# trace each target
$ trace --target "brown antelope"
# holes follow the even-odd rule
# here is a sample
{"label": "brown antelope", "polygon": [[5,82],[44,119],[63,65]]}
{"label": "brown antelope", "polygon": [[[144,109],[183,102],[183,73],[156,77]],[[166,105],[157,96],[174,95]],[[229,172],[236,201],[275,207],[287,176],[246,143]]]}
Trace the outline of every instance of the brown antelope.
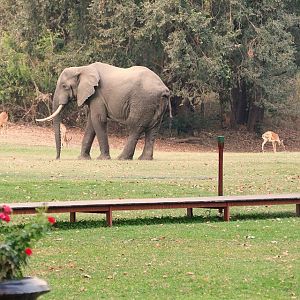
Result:
{"label": "brown antelope", "polygon": [[72,138],[73,137],[68,137],[68,131],[65,125],[61,123],[60,125],[61,137],[61,146],[64,147],[64,146],[68,147],[69,145],[69,143]]}
{"label": "brown antelope", "polygon": [[230,112],[225,112],[222,114],[221,123],[223,128],[229,128],[231,124],[231,119]]}
{"label": "brown antelope", "polygon": [[262,152],[264,152],[264,146],[267,142],[271,142],[272,143],[274,154],[276,151],[276,143],[278,143],[278,145],[283,147],[285,151],[285,145],[283,144],[283,140],[280,140],[279,135],[271,131],[266,131],[262,136],[263,140],[264,140],[262,144]]}
{"label": "brown antelope", "polygon": [[0,113],[0,121],[1,133],[3,130],[3,133],[6,132],[8,124],[8,113],[4,111]]}

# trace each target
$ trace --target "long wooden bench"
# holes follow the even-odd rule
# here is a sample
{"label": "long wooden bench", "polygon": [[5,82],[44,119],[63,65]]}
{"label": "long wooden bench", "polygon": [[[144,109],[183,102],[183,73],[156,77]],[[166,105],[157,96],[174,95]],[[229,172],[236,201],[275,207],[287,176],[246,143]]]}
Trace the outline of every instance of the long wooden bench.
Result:
{"label": "long wooden bench", "polygon": [[70,222],[76,222],[76,212],[102,213],[106,214],[106,221],[108,226],[112,226],[113,215],[112,215],[113,211],[132,210],[168,209],[183,208],[187,208],[187,215],[192,218],[193,214],[193,208],[212,208],[224,210],[224,221],[230,221],[230,207],[239,206],[279,205],[292,204],[296,204],[296,216],[300,217],[300,193],[295,193],[293,194],[269,195],[254,195],[232,196],[216,196],[202,197],[180,198],[159,198],[137,199],[126,199],[73,201],[41,202],[19,203],[2,203],[0,205],[7,204],[12,208],[14,214],[35,214],[37,208],[47,207],[47,213],[70,213]]}

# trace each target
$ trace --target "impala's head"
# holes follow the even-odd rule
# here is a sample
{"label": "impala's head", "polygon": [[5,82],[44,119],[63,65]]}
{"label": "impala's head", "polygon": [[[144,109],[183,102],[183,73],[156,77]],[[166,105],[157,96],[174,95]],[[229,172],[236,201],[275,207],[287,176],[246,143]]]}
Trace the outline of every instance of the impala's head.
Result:
{"label": "impala's head", "polygon": [[279,145],[283,147],[285,150],[285,144],[284,146],[283,140],[279,140]]}

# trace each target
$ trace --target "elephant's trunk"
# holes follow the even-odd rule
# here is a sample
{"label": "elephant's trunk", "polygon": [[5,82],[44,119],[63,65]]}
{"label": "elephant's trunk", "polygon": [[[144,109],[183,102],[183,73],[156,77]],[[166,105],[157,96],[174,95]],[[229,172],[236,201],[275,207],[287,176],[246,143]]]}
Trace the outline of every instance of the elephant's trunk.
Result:
{"label": "elephant's trunk", "polygon": [[53,123],[55,135],[56,151],[56,158],[57,160],[60,159],[61,149],[61,136],[60,127],[61,119],[60,114],[53,119]]}
{"label": "elephant's trunk", "polygon": [[64,106],[65,105],[60,104],[59,105],[56,97],[54,97],[53,104],[53,109],[54,113],[52,114],[53,120],[54,131],[55,135],[56,153],[56,158],[57,160],[60,159],[61,151],[61,134],[60,130],[61,116],[60,112]]}
{"label": "elephant's trunk", "polygon": [[54,99],[53,104],[53,112],[50,116],[43,119],[37,119],[35,120],[40,122],[44,121],[53,120],[54,129],[55,135],[56,148],[57,156],[56,154],[56,159],[60,159],[61,149],[61,137],[60,128],[61,118],[60,113],[63,108],[64,105],[60,104],[61,105],[56,104],[56,102]]}

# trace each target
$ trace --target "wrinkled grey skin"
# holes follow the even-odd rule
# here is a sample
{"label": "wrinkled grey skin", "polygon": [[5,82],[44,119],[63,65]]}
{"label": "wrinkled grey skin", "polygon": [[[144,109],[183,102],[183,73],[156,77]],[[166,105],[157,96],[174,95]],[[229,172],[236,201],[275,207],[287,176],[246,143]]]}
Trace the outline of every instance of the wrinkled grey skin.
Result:
{"label": "wrinkled grey skin", "polygon": [[[107,132],[107,121],[110,119],[126,125],[129,131],[129,136],[123,151],[118,158],[124,160],[133,158],[137,142],[141,135],[145,133],[145,145],[142,153],[139,159],[148,160],[153,159],[153,149],[156,136],[163,116],[167,108],[170,94],[168,89],[157,75],[146,67],[136,66],[127,69],[115,67],[104,63],[97,62],[86,66],[66,68],[61,74],[58,80],[53,100],[53,110],[55,111],[60,104],[66,105],[70,99],[76,99],[79,107],[85,104],[89,106],[89,113],[86,127],[82,143],[80,159],[90,159],[90,152],[93,141],[96,135],[100,148],[100,155],[97,159],[110,159],[110,155]],[[61,147],[59,126],[61,121],[61,116],[60,114],[54,118],[54,125],[57,155],[56,159],[60,158]]]}

